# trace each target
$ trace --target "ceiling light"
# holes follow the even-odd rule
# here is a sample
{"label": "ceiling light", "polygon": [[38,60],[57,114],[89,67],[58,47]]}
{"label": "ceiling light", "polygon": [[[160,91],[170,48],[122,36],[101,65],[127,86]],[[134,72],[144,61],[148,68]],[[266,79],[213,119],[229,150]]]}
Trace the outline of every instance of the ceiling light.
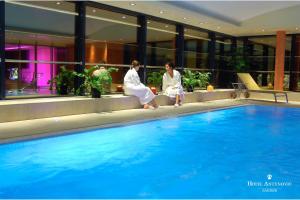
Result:
{"label": "ceiling light", "polygon": [[186,20],[188,18],[185,17],[182,19]]}
{"label": "ceiling light", "polygon": [[56,2],[57,6],[58,5],[62,4],[60,2]]}
{"label": "ceiling light", "polygon": [[162,10],[161,9],[160,14],[163,14],[165,12]]}
{"label": "ceiling light", "polygon": [[95,11],[97,10],[93,9],[93,13],[97,12]]}
{"label": "ceiling light", "polygon": [[126,16],[122,16],[122,19],[126,19]]}
{"label": "ceiling light", "polygon": [[296,31],[297,30],[300,28],[296,27]]}
{"label": "ceiling light", "polygon": [[135,6],[137,4],[133,3],[130,3],[131,6]]}
{"label": "ceiling light", "polygon": [[263,30],[262,28],[262,32],[265,32],[264,28]]}
{"label": "ceiling light", "polygon": [[168,25],[165,25],[165,28],[168,28]]}
{"label": "ceiling light", "polygon": [[204,22],[200,22],[201,26],[203,23]]}
{"label": "ceiling light", "polygon": [[149,24],[152,22],[148,21],[146,22]]}
{"label": "ceiling light", "polygon": [[220,29],[222,27],[218,26],[217,25],[217,29]]}
{"label": "ceiling light", "polygon": [[188,29],[184,29],[184,32],[188,31],[186,30]]}

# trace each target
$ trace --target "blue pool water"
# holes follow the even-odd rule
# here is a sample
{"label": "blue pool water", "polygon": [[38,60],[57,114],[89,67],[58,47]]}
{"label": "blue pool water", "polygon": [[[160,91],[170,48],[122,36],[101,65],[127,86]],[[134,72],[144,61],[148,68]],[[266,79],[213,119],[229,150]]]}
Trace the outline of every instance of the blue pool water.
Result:
{"label": "blue pool water", "polygon": [[[0,198],[300,198],[300,109],[279,107],[250,105],[235,108],[154,121],[132,125],[89,131],[83,133],[10,144],[0,145]],[[266,183],[274,186],[258,186]]]}

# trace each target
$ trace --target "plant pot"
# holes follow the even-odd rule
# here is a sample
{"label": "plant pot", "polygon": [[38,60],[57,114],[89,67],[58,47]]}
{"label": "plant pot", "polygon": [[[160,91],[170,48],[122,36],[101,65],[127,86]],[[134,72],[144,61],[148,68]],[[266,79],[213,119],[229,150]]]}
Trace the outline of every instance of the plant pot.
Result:
{"label": "plant pot", "polygon": [[194,90],[192,86],[188,86],[187,88],[187,92],[193,92]]}
{"label": "plant pot", "polygon": [[150,87],[150,88],[153,93],[153,94],[157,95],[157,88],[155,87]]}
{"label": "plant pot", "polygon": [[67,95],[68,93],[68,87],[64,85],[61,85],[59,89],[59,92],[57,92],[61,95]]}
{"label": "plant pot", "polygon": [[101,98],[101,92],[94,88],[91,88],[91,92],[92,98]]}
{"label": "plant pot", "polygon": [[122,85],[118,85],[116,88],[116,91],[119,92],[123,92],[123,86]]}

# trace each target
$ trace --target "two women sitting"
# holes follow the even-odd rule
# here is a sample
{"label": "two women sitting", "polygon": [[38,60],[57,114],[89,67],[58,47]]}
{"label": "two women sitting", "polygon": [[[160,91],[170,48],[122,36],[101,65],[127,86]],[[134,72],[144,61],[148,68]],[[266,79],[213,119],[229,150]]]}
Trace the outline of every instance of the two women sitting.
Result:
{"label": "two women sitting", "polygon": [[[131,67],[126,74],[124,78],[124,90],[126,95],[132,95],[138,97],[141,104],[146,109],[153,107],[155,108],[159,107],[155,100],[155,96],[152,91],[141,82],[137,72],[139,71],[140,65],[138,61],[134,60]],[[184,98],[184,94],[183,89],[181,83],[181,76],[179,72],[174,69],[174,65],[171,63],[167,63],[165,66],[166,71],[163,76],[163,90],[164,94],[175,100],[175,107],[181,105]]]}

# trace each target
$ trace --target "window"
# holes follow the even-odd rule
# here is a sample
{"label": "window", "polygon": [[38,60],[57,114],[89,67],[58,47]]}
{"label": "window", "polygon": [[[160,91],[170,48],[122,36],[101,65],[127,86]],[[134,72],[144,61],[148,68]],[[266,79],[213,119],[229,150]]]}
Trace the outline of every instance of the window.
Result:
{"label": "window", "polygon": [[165,63],[169,61],[174,63],[175,61],[175,52],[176,54],[175,42],[176,34],[177,34],[175,25],[159,22],[152,20],[148,20],[147,23],[147,59],[148,65],[153,66],[164,66]]}
{"label": "window", "polygon": [[69,68],[74,68],[74,37],[75,7],[74,3],[64,2],[39,2],[35,1],[17,2],[8,1],[5,5],[6,12],[5,21],[6,25],[5,48],[6,60],[5,58],[6,72],[6,82],[7,96],[34,95],[50,95],[55,92],[49,81],[57,74],[59,66],[64,65]]}
{"label": "window", "polygon": [[136,59],[137,53],[137,30],[138,26],[136,17],[118,13],[111,12],[106,10],[90,7],[88,6],[86,9],[86,67],[97,65],[103,65],[109,67],[116,67],[120,70],[112,74],[113,79],[113,83],[119,84],[123,82],[123,78],[125,75],[132,60]]}
{"label": "window", "polygon": [[184,59],[185,67],[188,68],[194,68],[207,69],[208,67],[208,44],[210,40],[208,37],[208,33],[195,30],[191,29],[185,29],[184,36],[184,41],[185,45],[184,50]]}

